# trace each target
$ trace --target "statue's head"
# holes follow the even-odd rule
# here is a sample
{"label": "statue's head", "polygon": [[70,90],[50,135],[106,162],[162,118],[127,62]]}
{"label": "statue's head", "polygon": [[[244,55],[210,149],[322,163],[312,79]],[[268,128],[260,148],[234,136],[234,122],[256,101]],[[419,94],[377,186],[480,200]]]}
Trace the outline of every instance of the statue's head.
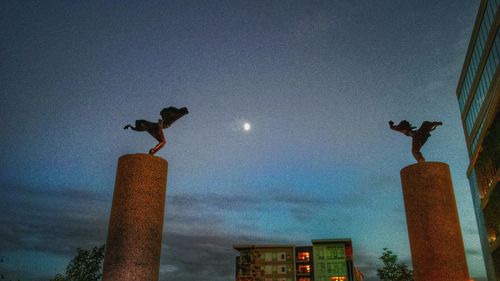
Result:
{"label": "statue's head", "polygon": [[181,116],[185,115],[189,113],[187,108],[185,107],[181,107],[183,108],[178,109],[171,107],[167,108],[164,108],[160,113],[160,115],[164,116],[165,115],[168,113],[173,112],[175,112]]}
{"label": "statue's head", "polygon": [[187,108],[185,107],[181,107],[183,108],[180,108],[181,113],[184,115],[189,113]]}

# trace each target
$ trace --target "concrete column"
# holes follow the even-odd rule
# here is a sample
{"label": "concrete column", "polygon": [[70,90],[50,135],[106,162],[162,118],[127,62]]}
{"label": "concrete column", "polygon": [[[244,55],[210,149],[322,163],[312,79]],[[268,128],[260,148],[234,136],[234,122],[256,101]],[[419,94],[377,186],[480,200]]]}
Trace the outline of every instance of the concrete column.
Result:
{"label": "concrete column", "polygon": [[146,154],[128,154],[119,158],[107,238],[103,272],[103,281],[157,281],[159,277],[159,271],[165,202],[168,162],[161,158]]}
{"label": "concrete column", "polygon": [[443,281],[464,281],[469,280],[469,276],[454,193],[449,167],[447,164],[438,162],[424,162],[407,166],[401,170],[401,176],[409,237],[414,273],[414,281],[421,281],[436,280]]}

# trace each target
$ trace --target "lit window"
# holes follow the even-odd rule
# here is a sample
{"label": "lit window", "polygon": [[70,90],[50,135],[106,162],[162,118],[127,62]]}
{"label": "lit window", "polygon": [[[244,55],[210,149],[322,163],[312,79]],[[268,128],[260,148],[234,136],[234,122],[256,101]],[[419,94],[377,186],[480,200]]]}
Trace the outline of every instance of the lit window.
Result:
{"label": "lit window", "polygon": [[300,274],[309,274],[311,270],[310,265],[299,265],[298,270]]}
{"label": "lit window", "polygon": [[334,276],[329,279],[332,281],[345,281],[346,279],[346,277],[342,276]]}
{"label": "lit window", "polygon": [[303,261],[308,261],[310,257],[310,253],[308,252],[299,252],[297,256],[298,260]]}

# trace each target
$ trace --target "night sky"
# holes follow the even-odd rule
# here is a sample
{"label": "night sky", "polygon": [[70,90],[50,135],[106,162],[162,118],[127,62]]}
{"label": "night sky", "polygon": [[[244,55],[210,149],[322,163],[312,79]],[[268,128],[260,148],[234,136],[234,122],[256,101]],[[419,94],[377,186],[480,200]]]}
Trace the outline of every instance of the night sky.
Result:
{"label": "night sky", "polygon": [[[118,156],[130,153],[146,153],[157,142],[147,134],[122,129],[136,119],[158,120],[161,108],[187,106],[190,113],[164,131],[169,143],[157,155],[169,161],[167,200],[160,277],[162,281],[190,281],[202,278],[217,281],[234,280],[234,244],[250,243],[309,244],[311,239],[352,237],[356,265],[373,281],[383,247],[391,248],[404,262],[411,263],[399,173],[401,168],[415,162],[410,151],[411,139],[388,128],[388,121],[407,119],[418,127],[423,120],[443,121],[422,150],[428,160],[450,163],[471,277],[485,281],[475,218],[466,175],[468,159],[455,91],[480,1],[463,0],[389,1],[19,1],[0,1],[0,223],[1,271],[10,279],[45,280],[63,271],[78,247],[88,248],[105,243]],[[252,123],[251,131],[243,131],[243,122]]]}

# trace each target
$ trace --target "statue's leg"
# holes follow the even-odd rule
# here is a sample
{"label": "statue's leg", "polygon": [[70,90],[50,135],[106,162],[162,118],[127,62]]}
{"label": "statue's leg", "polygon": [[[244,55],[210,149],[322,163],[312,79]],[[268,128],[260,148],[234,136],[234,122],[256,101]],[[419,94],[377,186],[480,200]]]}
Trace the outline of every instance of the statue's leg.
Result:
{"label": "statue's leg", "polygon": [[419,142],[414,139],[412,141],[412,154],[417,161],[418,163],[425,162],[425,159],[420,151],[420,150],[422,146]]}
{"label": "statue's leg", "polygon": [[163,130],[160,126],[157,132],[157,136],[156,134],[155,138],[160,141],[159,142],[155,147],[149,150],[149,154],[153,155],[154,154],[159,150],[166,144],[166,140],[163,133]]}
{"label": "statue's leg", "polygon": [[153,155],[154,154],[163,147],[166,143],[166,141],[165,141],[158,143],[155,147],[149,150],[149,154]]}

